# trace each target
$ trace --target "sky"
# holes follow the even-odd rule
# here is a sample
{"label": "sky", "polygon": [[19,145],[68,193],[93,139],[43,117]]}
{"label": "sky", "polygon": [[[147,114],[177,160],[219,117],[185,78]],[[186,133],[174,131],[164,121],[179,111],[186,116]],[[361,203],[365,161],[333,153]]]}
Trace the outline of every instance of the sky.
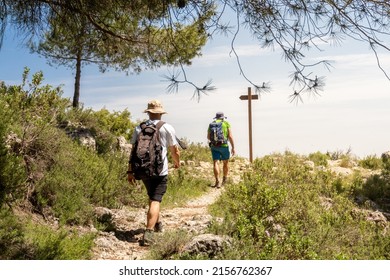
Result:
{"label": "sky", "polygon": [[[284,61],[279,51],[264,50],[244,33],[235,44],[242,66],[247,77],[256,83],[269,82],[271,86],[271,92],[260,95],[260,99],[252,101],[252,124],[253,158],[260,157],[274,153],[283,153],[287,151],[304,155],[316,152],[350,152],[360,158],[373,155],[378,156],[390,149],[390,82],[378,67],[374,54],[362,43],[348,41],[342,46],[324,47],[324,51],[308,52],[306,58],[310,61],[325,59],[331,60],[333,68],[329,71],[322,67],[318,69],[318,76],[326,76],[326,85],[320,96],[303,95],[303,102],[298,104],[289,102],[289,95],[294,91],[289,85],[292,66]],[[198,100],[193,98],[194,88],[184,85],[179,87],[179,93],[167,94],[168,82],[164,81],[163,75],[170,74],[170,69],[162,68],[157,71],[145,71],[138,75],[128,75],[119,72],[109,71],[101,74],[95,66],[84,67],[82,71],[80,102],[87,108],[98,110],[105,108],[111,111],[121,111],[128,109],[131,113],[133,122],[148,117],[143,112],[149,100],[156,99],[161,101],[168,114],[164,115],[162,119],[173,125],[179,138],[184,138],[193,143],[207,143],[206,133],[208,125],[218,111],[223,111],[231,125],[237,156],[249,157],[248,102],[238,99],[242,95],[247,95],[250,85],[241,75],[235,58],[230,52],[230,38],[219,37],[208,43],[202,52],[202,56],[193,60],[193,64],[185,69],[188,79],[200,85],[211,79],[216,90],[202,97]],[[74,72],[64,67],[50,67],[45,59],[29,52],[12,32],[7,32],[0,52],[0,79],[9,85],[20,84],[24,67],[30,68],[31,73],[42,71],[45,79],[43,83],[55,86],[62,85],[65,97],[73,98]],[[382,53],[380,57],[382,66],[390,73],[390,53]]]}

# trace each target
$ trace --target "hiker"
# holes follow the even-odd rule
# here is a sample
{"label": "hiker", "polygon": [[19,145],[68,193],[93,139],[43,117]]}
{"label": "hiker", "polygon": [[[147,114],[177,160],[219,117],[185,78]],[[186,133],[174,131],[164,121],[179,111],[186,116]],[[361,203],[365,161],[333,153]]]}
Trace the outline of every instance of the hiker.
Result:
{"label": "hiker", "polygon": [[[162,232],[162,223],[160,220],[160,204],[167,189],[168,163],[167,151],[170,150],[175,169],[180,167],[180,154],[175,134],[175,129],[169,124],[161,121],[162,115],[166,113],[160,101],[156,100],[153,100],[148,103],[147,108],[143,113],[148,113],[149,119],[136,127],[131,139],[132,149],[131,157],[129,163],[128,176],[128,180],[131,184],[135,184],[135,180],[142,180],[146,188],[149,199],[149,208],[147,214],[146,228],[143,237],[141,241],[141,245],[146,246],[152,244],[154,240],[153,236],[154,232]],[[151,124],[159,127],[157,136],[161,145],[161,163],[161,167],[156,174],[148,173],[144,176],[139,176],[136,169],[134,170],[138,165],[134,162],[136,145],[140,146],[140,142],[144,140],[137,139],[140,134],[142,134],[142,127]]]}
{"label": "hiker", "polygon": [[[227,181],[229,169],[228,163],[231,155],[232,157],[235,153],[234,142],[233,138],[230,123],[226,119],[223,112],[217,112],[213,122],[209,126],[207,133],[207,137],[211,151],[212,155],[213,163],[213,168],[215,179],[215,184],[213,187],[219,188],[224,185]],[[221,159],[223,163],[223,174],[222,183],[220,182],[219,177],[220,172],[219,165]],[[231,146],[231,152],[230,154],[229,147],[229,143]]]}

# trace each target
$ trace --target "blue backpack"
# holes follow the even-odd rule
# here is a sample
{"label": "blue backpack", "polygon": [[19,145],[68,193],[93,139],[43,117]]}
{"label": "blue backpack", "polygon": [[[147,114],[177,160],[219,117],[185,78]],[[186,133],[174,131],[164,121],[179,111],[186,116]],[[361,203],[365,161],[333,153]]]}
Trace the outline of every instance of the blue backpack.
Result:
{"label": "blue backpack", "polygon": [[227,144],[228,141],[223,132],[223,127],[222,129],[223,123],[223,121],[218,121],[220,122],[214,121],[213,122],[209,124],[209,132],[210,144],[213,146],[220,146],[224,144]]}

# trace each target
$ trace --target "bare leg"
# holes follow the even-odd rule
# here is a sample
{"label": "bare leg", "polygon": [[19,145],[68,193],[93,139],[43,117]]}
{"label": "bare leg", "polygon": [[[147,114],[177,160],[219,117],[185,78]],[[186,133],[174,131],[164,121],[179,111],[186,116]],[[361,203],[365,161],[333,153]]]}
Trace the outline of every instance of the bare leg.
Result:
{"label": "bare leg", "polygon": [[219,164],[218,160],[214,160],[213,164],[214,174],[216,182],[219,182]]}
{"label": "bare leg", "polygon": [[147,223],[146,228],[149,229],[153,230],[155,225],[159,220],[160,204],[160,202],[150,200],[149,203],[149,209],[147,215]]}
{"label": "bare leg", "polygon": [[228,165],[229,161],[228,160],[224,160],[223,163],[223,177],[227,178],[229,170]]}

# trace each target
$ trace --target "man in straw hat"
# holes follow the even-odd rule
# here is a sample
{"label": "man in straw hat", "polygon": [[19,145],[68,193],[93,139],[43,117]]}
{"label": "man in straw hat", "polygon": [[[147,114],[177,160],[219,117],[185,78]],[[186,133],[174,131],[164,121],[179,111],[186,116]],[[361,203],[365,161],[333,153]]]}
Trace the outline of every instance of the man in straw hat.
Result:
{"label": "man in straw hat", "polygon": [[[234,142],[230,123],[224,119],[226,119],[223,112],[217,112],[213,122],[209,126],[207,133],[207,137],[211,151],[212,155],[213,163],[213,168],[215,179],[215,183],[213,187],[219,188],[224,185],[227,181],[229,169],[228,163],[229,163],[230,156],[235,154]],[[223,141],[215,142],[214,135],[212,135],[212,127],[218,125],[216,124],[220,124],[223,135]],[[222,184],[220,178],[219,161],[223,162],[223,170]],[[230,154],[229,147],[229,142],[231,146],[231,152]]]}
{"label": "man in straw hat", "polygon": [[[160,204],[167,189],[168,163],[167,151],[170,150],[175,169],[180,167],[180,156],[177,139],[176,140],[175,129],[169,124],[164,122],[160,122],[162,115],[167,113],[163,108],[162,104],[157,100],[153,100],[148,103],[147,108],[144,112],[148,114],[149,118],[148,122],[158,125],[162,125],[159,129],[159,133],[160,143],[162,147],[162,152],[163,166],[162,170],[158,176],[153,176],[142,178],[142,180],[146,188],[149,199],[149,207],[147,215],[147,220],[145,232],[141,241],[141,245],[147,246],[154,242],[153,234],[156,232],[162,231],[162,223],[160,220]],[[138,134],[142,131],[140,125],[135,128],[135,129],[130,142],[133,146],[136,143]],[[135,183],[135,179],[134,174],[131,169],[131,164],[129,164],[128,177],[128,181],[133,184]]]}

